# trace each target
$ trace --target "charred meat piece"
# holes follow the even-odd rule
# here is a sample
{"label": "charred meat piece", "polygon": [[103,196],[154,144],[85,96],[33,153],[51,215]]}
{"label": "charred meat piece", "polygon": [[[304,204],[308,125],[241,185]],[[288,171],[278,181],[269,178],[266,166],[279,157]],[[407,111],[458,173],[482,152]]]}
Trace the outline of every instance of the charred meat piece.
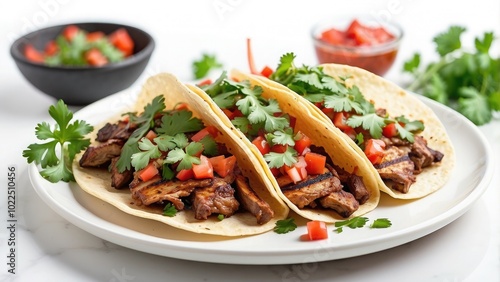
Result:
{"label": "charred meat piece", "polygon": [[184,205],[180,198],[188,196],[197,188],[210,186],[212,183],[212,179],[193,180],[193,179],[185,181],[171,180],[169,181],[160,179],[162,177],[156,177],[151,180],[143,183],[133,188],[133,196],[141,200],[144,205],[149,205],[155,203],[166,201],[170,201],[175,206],[177,210],[184,210]]}
{"label": "charred meat piece", "polygon": [[349,217],[351,215],[359,208],[359,204],[356,200],[353,195],[343,190],[339,190],[331,193],[327,196],[320,199],[319,200],[321,206],[335,210],[338,214],[345,218]]}
{"label": "charred meat piece", "polygon": [[248,211],[256,217],[258,224],[264,224],[270,221],[274,217],[274,213],[269,204],[262,200],[252,189],[249,185],[247,179],[241,175],[236,176],[236,186],[237,196],[241,205],[244,209]]}
{"label": "charred meat piece", "polygon": [[98,167],[102,165],[106,164],[110,162],[112,158],[119,156],[124,143],[122,140],[114,139],[110,139],[103,143],[93,146],[88,147],[79,162],[81,167]]}
{"label": "charred meat piece", "polygon": [[136,127],[127,122],[121,121],[114,124],[106,123],[97,133],[96,141],[102,142],[106,142],[110,139],[118,139],[126,141],[134,131]]}
{"label": "charred meat piece", "polygon": [[204,188],[196,188],[192,194],[192,206],[195,213],[195,218],[199,220],[206,220],[210,215],[215,213],[224,215],[226,217],[233,215],[239,208],[239,204],[234,195],[235,190],[231,186],[231,185],[219,178],[215,178],[212,185]]}
{"label": "charred meat piece", "polygon": [[405,151],[395,146],[391,146],[385,150],[385,155],[381,163],[375,166],[380,175],[382,179],[394,181],[393,182],[392,188],[399,191],[403,193],[407,193],[410,187],[416,180],[416,179],[413,173],[414,171],[414,164]]}
{"label": "charred meat piece", "polygon": [[419,136],[415,136],[413,144],[411,148],[411,152],[409,153],[410,159],[414,162],[415,166],[415,175],[421,172],[423,168],[430,166],[432,163],[441,161],[444,155],[440,152],[435,150],[430,149],[427,145],[427,141],[423,137]]}
{"label": "charred meat piece", "polygon": [[344,185],[344,186],[354,197],[359,204],[363,204],[369,199],[370,195],[370,194],[363,181],[363,178],[357,175],[353,174],[351,174]]}
{"label": "charred meat piece", "polygon": [[128,188],[129,183],[132,181],[133,177],[133,171],[132,169],[124,170],[126,171],[120,173],[117,168],[116,166],[117,160],[118,162],[119,157],[114,157],[111,161],[110,169],[111,175],[111,186],[117,189]]}
{"label": "charred meat piece", "polygon": [[332,173],[328,171],[323,174],[314,176],[308,176],[308,178],[294,185],[281,188],[285,196],[294,204],[299,208],[303,208],[309,205],[319,198],[324,197],[333,192],[341,190],[342,186],[339,179],[332,174]]}

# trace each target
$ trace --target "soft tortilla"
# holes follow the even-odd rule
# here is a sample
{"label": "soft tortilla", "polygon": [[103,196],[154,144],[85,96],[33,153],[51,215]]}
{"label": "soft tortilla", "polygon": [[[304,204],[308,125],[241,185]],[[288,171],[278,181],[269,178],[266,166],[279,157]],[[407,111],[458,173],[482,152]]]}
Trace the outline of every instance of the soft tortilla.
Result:
{"label": "soft tortilla", "polygon": [[[345,83],[349,86],[356,85],[367,100],[372,100],[377,108],[385,108],[391,116],[405,115],[409,120],[421,120],[425,126],[425,130],[419,134],[426,139],[429,147],[441,152],[445,155],[441,162],[423,170],[424,171],[416,176],[416,181],[406,194],[390,188],[390,183],[384,182],[363,152],[349,137],[338,130],[349,144],[372,168],[373,173],[377,175],[377,180],[381,190],[394,198],[403,199],[417,199],[428,195],[443,187],[450,177],[455,161],[454,149],[445,128],[433,111],[421,101],[398,86],[374,74],[360,68],[335,64],[321,65],[325,73],[337,79],[341,77],[348,78]],[[317,117],[333,127],[331,120],[320,110],[307,100],[303,99],[308,109]],[[258,77],[269,88],[299,96],[285,86],[265,78]]]}
{"label": "soft tortilla", "polygon": [[[332,159],[334,163],[350,173],[356,170],[356,174],[362,177],[370,193],[370,197],[368,201],[359,207],[359,209],[351,215],[351,218],[365,214],[375,209],[378,204],[380,197],[380,193],[375,175],[372,173],[371,166],[364,162],[349,145],[345,139],[340,137],[341,135],[333,131],[337,129],[326,126],[324,122],[303,105],[302,97],[288,92],[276,91],[270,91],[265,89],[261,97],[268,99],[276,99],[283,111],[292,115],[297,119],[295,128],[301,131],[313,140],[313,144],[323,147]],[[312,220],[320,220],[326,222],[334,222],[346,219],[341,217],[334,211],[330,209],[300,209],[289,200],[282,192],[275,178],[272,174],[260,152],[256,148],[240,131],[235,129],[231,122],[218,106],[212,100],[209,95],[197,87],[189,84],[188,87],[198,94],[204,100],[211,105],[213,111],[219,116],[221,121],[229,128],[239,134],[241,140],[245,143],[246,147],[251,149],[258,160],[254,166],[264,168],[266,176],[271,182],[280,198],[295,212],[305,218]],[[261,81],[235,70],[231,72],[230,77],[240,81],[244,80],[248,80],[254,85],[262,85]]]}
{"label": "soft tortilla", "polygon": [[[129,214],[140,217],[159,221],[181,229],[198,233],[228,236],[238,236],[259,234],[273,229],[277,220],[286,219],[289,210],[276,194],[269,179],[265,177],[266,173],[261,166],[255,166],[258,161],[250,150],[239,138],[236,134],[220,123],[218,117],[214,115],[208,103],[202,100],[199,96],[194,94],[172,75],[163,73],[148,79],[139,95],[134,111],[141,112],[146,104],[150,103],[154,97],[163,94],[165,98],[166,109],[171,109],[178,103],[187,103],[194,116],[201,118],[206,125],[212,125],[217,127],[221,133],[217,141],[225,143],[229,151],[237,158],[237,162],[244,175],[249,178],[250,184],[257,194],[273,208],[275,215],[273,219],[264,225],[257,224],[255,217],[248,212],[236,214],[222,220],[212,217],[206,220],[196,220],[192,211],[188,210],[179,212],[173,217],[163,216],[162,210],[144,206],[138,206],[133,203],[129,189],[117,190],[111,186],[110,173],[102,169],[81,168],[78,162],[81,157],[77,157],[73,165],[73,172],[76,180],[83,190]],[[91,138],[95,139],[96,131]]]}

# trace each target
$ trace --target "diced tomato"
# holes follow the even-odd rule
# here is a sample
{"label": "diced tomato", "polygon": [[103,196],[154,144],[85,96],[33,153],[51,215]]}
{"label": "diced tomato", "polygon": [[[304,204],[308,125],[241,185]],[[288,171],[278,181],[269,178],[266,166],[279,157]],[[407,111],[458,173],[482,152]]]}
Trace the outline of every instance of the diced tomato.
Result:
{"label": "diced tomato", "polygon": [[365,154],[372,164],[379,164],[382,160],[384,156],[385,143],[382,140],[378,139],[370,139],[366,142],[365,147],[365,151],[364,149]]}
{"label": "diced tomato", "polygon": [[345,41],[346,34],[342,31],[338,30],[334,28],[332,28],[322,32],[320,38],[322,40],[333,45],[344,45]]}
{"label": "diced tomato", "polygon": [[139,178],[143,181],[147,181],[151,179],[159,173],[159,172],[154,163],[150,163],[144,168],[138,172],[138,174]]}
{"label": "diced tomato", "polygon": [[184,169],[182,170],[181,170],[177,173],[176,178],[182,181],[185,181],[194,178],[194,176],[193,169]]}
{"label": "diced tomato", "polygon": [[272,75],[273,71],[270,67],[266,66],[265,66],[260,73],[263,76],[268,78]]}
{"label": "diced tomato", "polygon": [[345,130],[352,129],[348,124],[347,126],[347,120],[349,116],[347,113],[343,112],[338,112],[334,114],[334,118],[333,122],[336,127],[343,131]]}
{"label": "diced tomato", "polygon": [[299,181],[303,180],[302,176],[297,167],[292,167],[286,170],[287,175],[291,178],[291,179],[294,183],[301,182]]}
{"label": "diced tomato", "polygon": [[33,62],[38,63],[43,63],[44,61],[44,57],[42,53],[35,49],[33,45],[29,44],[25,46],[24,50],[24,54],[27,59]]}
{"label": "diced tomato", "polygon": [[252,141],[252,145],[253,143],[261,153],[263,156],[271,151],[271,148],[269,144],[266,139],[262,136],[258,136]]}
{"label": "diced tomato", "polygon": [[105,37],[105,34],[103,32],[99,31],[94,31],[96,32],[91,32],[86,35],[86,37],[87,41],[92,42],[93,42],[97,41]]}
{"label": "diced tomato", "polygon": [[395,37],[394,35],[388,32],[385,28],[381,27],[378,27],[373,29],[374,36],[377,40],[378,43],[381,43],[388,42],[394,39]]}
{"label": "diced tomato", "polygon": [[281,173],[279,169],[277,168],[270,168],[271,172],[273,175],[273,176],[278,177],[280,174],[281,176]]}
{"label": "diced tomato", "polygon": [[206,79],[197,84],[199,86],[203,86],[212,84],[212,80],[210,79]]}
{"label": "diced tomato", "polygon": [[181,111],[179,110],[188,110],[189,108],[189,104],[187,103],[182,102],[177,104],[176,103],[175,110]]}
{"label": "diced tomato", "polygon": [[398,131],[395,123],[389,123],[383,128],[383,132],[382,133],[385,137],[390,138],[398,135]]}
{"label": "diced tomato", "polygon": [[310,240],[318,240],[327,239],[328,237],[327,224],[322,221],[315,220],[307,222],[307,229],[308,233],[307,233],[309,241]]}
{"label": "diced tomato", "polygon": [[320,108],[323,113],[329,118],[333,121],[334,119],[335,113],[334,109],[330,108],[323,107],[320,103],[320,105],[316,107]]}
{"label": "diced tomato", "polygon": [[214,170],[212,164],[206,156],[202,155],[200,157],[200,164],[193,164],[192,171],[193,169],[194,178],[197,179],[202,179],[213,178],[214,176]]}
{"label": "diced tomato", "polygon": [[233,119],[232,116],[233,116],[233,112],[228,109],[225,108],[223,109],[222,110],[227,117],[231,120]]}
{"label": "diced tomato", "polygon": [[299,155],[303,155],[307,148],[309,148],[312,144],[312,140],[307,136],[301,132],[299,130],[295,136],[295,143],[294,147],[297,152]]}
{"label": "diced tomato", "polygon": [[236,157],[234,156],[225,157],[222,155],[214,157],[213,157],[209,159],[209,160],[212,165],[213,169],[219,176],[224,177],[225,177],[234,170],[236,163]]}
{"label": "diced tomato", "polygon": [[47,43],[45,46],[44,52],[46,56],[52,56],[56,53],[57,53],[59,48],[54,40],[52,40],[48,42]]}
{"label": "diced tomato", "polygon": [[147,134],[144,136],[148,139],[153,142],[154,138],[158,137],[157,136],[157,135],[153,130],[149,130]]}
{"label": "diced tomato", "polygon": [[91,49],[85,53],[85,58],[88,64],[94,66],[101,66],[107,64],[108,62],[107,58],[97,49],[95,48],[93,48]]}
{"label": "diced tomato", "polygon": [[121,28],[112,33],[108,37],[111,43],[117,48],[124,53],[125,56],[129,56],[133,54],[134,47],[134,43],[132,39],[126,29],[122,28]]}
{"label": "diced tomato", "polygon": [[304,155],[305,162],[307,163],[306,169],[309,174],[315,175],[322,174],[324,171],[326,164],[326,156],[319,154],[311,152]]}
{"label": "diced tomato", "polygon": [[289,118],[289,123],[291,128],[295,128],[296,122],[296,117],[292,116],[291,116]]}
{"label": "diced tomato", "polygon": [[73,39],[79,31],[80,29],[75,25],[70,25],[66,27],[65,27],[63,31],[62,30],[62,34],[66,39],[66,40],[70,41],[74,40]]}
{"label": "diced tomato", "polygon": [[288,147],[288,145],[276,144],[272,146],[270,150],[271,152],[282,153],[286,152]]}
{"label": "diced tomato", "polygon": [[205,136],[210,135],[214,138],[216,138],[217,137],[219,132],[217,128],[214,126],[208,126],[204,128],[191,137],[191,140],[197,142],[198,142],[205,137]]}

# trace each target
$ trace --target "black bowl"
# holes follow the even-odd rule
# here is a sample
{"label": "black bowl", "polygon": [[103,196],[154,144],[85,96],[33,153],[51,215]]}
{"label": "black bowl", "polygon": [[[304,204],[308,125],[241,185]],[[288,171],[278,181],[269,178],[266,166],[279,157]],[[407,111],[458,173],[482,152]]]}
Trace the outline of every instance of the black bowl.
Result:
{"label": "black bowl", "polygon": [[70,105],[86,105],[127,88],[134,83],[144,70],[151,56],[155,46],[154,39],[146,32],[137,28],[120,24],[106,23],[76,23],[75,25],[89,32],[96,31],[101,31],[108,34],[120,28],[125,28],[134,42],[134,50],[132,55],[117,63],[110,63],[100,67],[49,66],[29,61],[24,55],[24,49],[27,44],[32,44],[37,50],[43,50],[47,42],[56,38],[68,24],[45,28],[28,34],[16,40],[10,48],[10,53],[23,76],[34,86],[41,91]]}

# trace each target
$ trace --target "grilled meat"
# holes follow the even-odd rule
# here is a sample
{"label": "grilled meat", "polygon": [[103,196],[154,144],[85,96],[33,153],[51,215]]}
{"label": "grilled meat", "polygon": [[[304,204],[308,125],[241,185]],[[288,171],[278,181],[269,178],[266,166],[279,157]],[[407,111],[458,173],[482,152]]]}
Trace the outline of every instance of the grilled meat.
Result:
{"label": "grilled meat", "polygon": [[440,162],[444,156],[441,152],[432,149],[427,146],[427,141],[423,137],[419,136],[415,136],[414,141],[411,148],[411,152],[409,154],[410,159],[414,162],[415,166],[415,175],[421,172],[423,168],[427,167],[431,165],[435,162]]}
{"label": "grilled meat", "polygon": [[251,188],[246,178],[239,174],[236,178],[236,185],[237,197],[240,203],[244,209],[248,211],[256,217],[258,224],[264,224],[270,221],[274,217],[274,213],[269,204],[262,200]]}
{"label": "grilled meat", "polygon": [[195,218],[199,220],[206,220],[210,215],[215,213],[224,215],[226,217],[233,215],[239,208],[239,204],[234,195],[235,190],[231,186],[230,184],[219,178],[215,178],[211,186],[195,189],[192,196],[193,209],[195,213]]}
{"label": "grilled meat", "polygon": [[136,126],[127,122],[122,121],[118,121],[118,122],[113,124],[109,123],[106,123],[105,126],[100,129],[97,133],[96,141],[102,142],[106,142],[110,139],[118,139],[126,141],[131,135],[136,128]]}
{"label": "grilled meat", "polygon": [[349,217],[351,215],[359,208],[359,204],[356,200],[353,195],[343,190],[339,190],[331,193],[325,197],[318,199],[321,206],[335,210],[338,214],[345,218]]}
{"label": "grilled meat", "polygon": [[401,149],[395,146],[391,146],[385,150],[385,154],[383,159],[381,163],[375,166],[380,175],[382,179],[394,181],[393,182],[392,188],[399,191],[403,193],[407,193],[410,187],[416,180],[416,179],[413,173],[414,171],[414,164],[408,155],[408,153]]}
{"label": "grilled meat", "polygon": [[351,193],[360,204],[364,204],[369,198],[370,194],[363,181],[363,178],[357,175],[349,173],[343,169],[335,165],[327,165],[328,170],[334,175],[339,178],[340,181],[344,187],[345,190]]}
{"label": "grilled meat", "polygon": [[294,185],[282,187],[283,194],[294,204],[299,208],[303,208],[309,205],[319,198],[324,197],[328,195],[333,192],[341,190],[342,186],[339,179],[327,170],[324,174],[313,176],[308,176],[308,178]]}
{"label": "grilled meat", "polygon": [[88,147],[79,162],[81,167],[98,167],[102,165],[107,164],[111,161],[112,158],[120,156],[121,150],[123,146],[124,142],[118,139],[110,139],[105,142],[97,145]]}
{"label": "grilled meat", "polygon": [[114,157],[111,161],[110,167],[111,177],[111,186],[117,189],[127,188],[129,183],[132,181],[133,177],[133,171],[132,169],[128,169],[123,172],[119,172],[116,166],[117,160],[118,162],[119,157]]}

